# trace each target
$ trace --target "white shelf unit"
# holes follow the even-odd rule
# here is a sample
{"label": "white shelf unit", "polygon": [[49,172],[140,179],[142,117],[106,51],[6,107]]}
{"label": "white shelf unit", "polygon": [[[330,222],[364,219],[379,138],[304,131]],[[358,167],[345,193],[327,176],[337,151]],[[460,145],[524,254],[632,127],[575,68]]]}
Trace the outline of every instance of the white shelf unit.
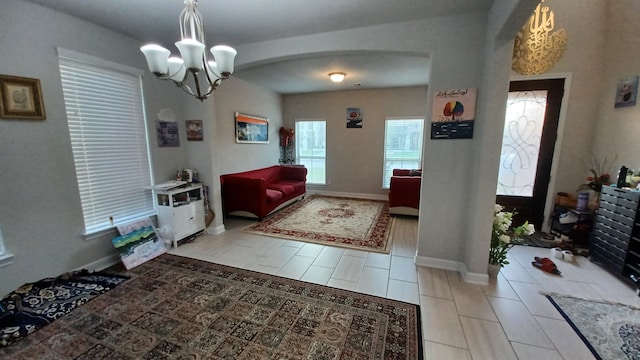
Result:
{"label": "white shelf unit", "polygon": [[166,226],[173,234],[172,242],[174,247],[178,247],[178,242],[205,230],[204,203],[203,187],[202,184],[190,184],[189,186],[167,190],[155,190],[158,207],[158,224],[159,228]]}

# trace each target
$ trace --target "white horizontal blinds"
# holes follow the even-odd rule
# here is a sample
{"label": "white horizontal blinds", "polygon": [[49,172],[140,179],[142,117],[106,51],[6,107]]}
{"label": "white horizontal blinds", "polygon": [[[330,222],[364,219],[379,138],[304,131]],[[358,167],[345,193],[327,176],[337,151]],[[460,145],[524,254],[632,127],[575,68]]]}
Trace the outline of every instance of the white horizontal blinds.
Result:
{"label": "white horizontal blinds", "polygon": [[59,63],[68,122],[85,223],[85,231],[89,234],[112,226],[111,219],[117,224],[154,214],[155,210],[151,192],[147,187],[151,186],[151,173],[140,76],[92,65],[64,57],[59,57]]}
{"label": "white horizontal blinds", "polygon": [[386,119],[385,124],[384,167],[383,172],[383,188],[389,188],[390,180],[394,169],[416,169],[421,168],[421,163],[424,119],[420,118],[402,119]]}

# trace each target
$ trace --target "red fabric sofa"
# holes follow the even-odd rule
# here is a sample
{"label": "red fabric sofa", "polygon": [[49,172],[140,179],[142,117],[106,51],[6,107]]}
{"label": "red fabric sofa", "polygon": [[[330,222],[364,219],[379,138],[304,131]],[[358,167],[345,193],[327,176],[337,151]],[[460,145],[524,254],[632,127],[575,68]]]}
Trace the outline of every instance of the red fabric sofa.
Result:
{"label": "red fabric sofa", "polygon": [[392,214],[418,216],[420,199],[421,171],[417,170],[401,169],[394,169],[393,174],[390,180],[389,197],[389,212]]}
{"label": "red fabric sofa", "polygon": [[262,218],[304,197],[306,190],[306,178],[307,170],[304,166],[288,165],[277,165],[270,167],[220,176],[223,212],[227,215],[232,215],[257,218]]}

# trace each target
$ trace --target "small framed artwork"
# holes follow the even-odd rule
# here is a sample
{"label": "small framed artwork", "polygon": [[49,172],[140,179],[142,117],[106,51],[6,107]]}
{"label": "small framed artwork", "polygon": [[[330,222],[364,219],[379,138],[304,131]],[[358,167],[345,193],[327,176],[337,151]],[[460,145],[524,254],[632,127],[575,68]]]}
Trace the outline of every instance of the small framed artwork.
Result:
{"label": "small framed artwork", "polygon": [[13,119],[42,120],[46,118],[41,89],[39,80],[37,79],[12,76],[4,75],[0,75],[0,117],[4,118]]}
{"label": "small framed artwork", "polygon": [[269,122],[267,118],[235,112],[234,114],[235,120],[236,143],[269,143]]}
{"label": "small framed artwork", "polygon": [[636,101],[638,88],[639,76],[635,76],[618,80],[615,102],[614,106],[615,108],[632,106],[636,106]]}
{"label": "small framed artwork", "polygon": [[112,244],[118,251],[125,268],[128,270],[156,257],[166,252],[167,248],[164,243],[158,236],[150,219],[148,218],[142,220],[117,226],[120,236],[112,239]]}
{"label": "small framed artwork", "polygon": [[187,141],[203,141],[203,120],[186,120],[186,125]]}
{"label": "small framed artwork", "polygon": [[348,109],[347,107],[347,114],[346,119],[347,123],[346,127],[349,128],[362,128],[363,126],[363,116],[362,112],[360,108],[353,107],[349,107]]}
{"label": "small framed artwork", "polygon": [[156,121],[156,130],[158,142],[158,147],[179,147],[180,144],[178,127],[176,122],[166,121]]}
{"label": "small framed artwork", "polygon": [[437,91],[434,94],[432,109],[431,139],[469,139],[473,137],[477,88],[467,88],[465,89],[456,89]]}

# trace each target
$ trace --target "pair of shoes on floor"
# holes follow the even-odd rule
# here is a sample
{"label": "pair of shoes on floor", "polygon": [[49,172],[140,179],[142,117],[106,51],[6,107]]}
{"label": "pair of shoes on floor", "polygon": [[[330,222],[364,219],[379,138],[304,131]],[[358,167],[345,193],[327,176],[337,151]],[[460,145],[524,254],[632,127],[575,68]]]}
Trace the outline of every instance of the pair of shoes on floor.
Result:
{"label": "pair of shoes on floor", "polygon": [[547,258],[534,257],[534,261],[532,261],[532,265],[535,267],[540,269],[546,272],[557,275],[561,275],[561,272],[557,269],[556,265],[551,259]]}
{"label": "pair of shoes on floor", "polygon": [[551,252],[552,256],[558,259],[561,259],[567,262],[573,262],[574,258],[573,253],[569,250],[564,250],[558,247],[551,249]]}
{"label": "pair of shoes on floor", "polygon": [[558,220],[559,220],[560,224],[566,224],[577,223],[579,219],[578,219],[577,215],[573,214],[574,213],[566,212],[568,213],[561,214]]}

